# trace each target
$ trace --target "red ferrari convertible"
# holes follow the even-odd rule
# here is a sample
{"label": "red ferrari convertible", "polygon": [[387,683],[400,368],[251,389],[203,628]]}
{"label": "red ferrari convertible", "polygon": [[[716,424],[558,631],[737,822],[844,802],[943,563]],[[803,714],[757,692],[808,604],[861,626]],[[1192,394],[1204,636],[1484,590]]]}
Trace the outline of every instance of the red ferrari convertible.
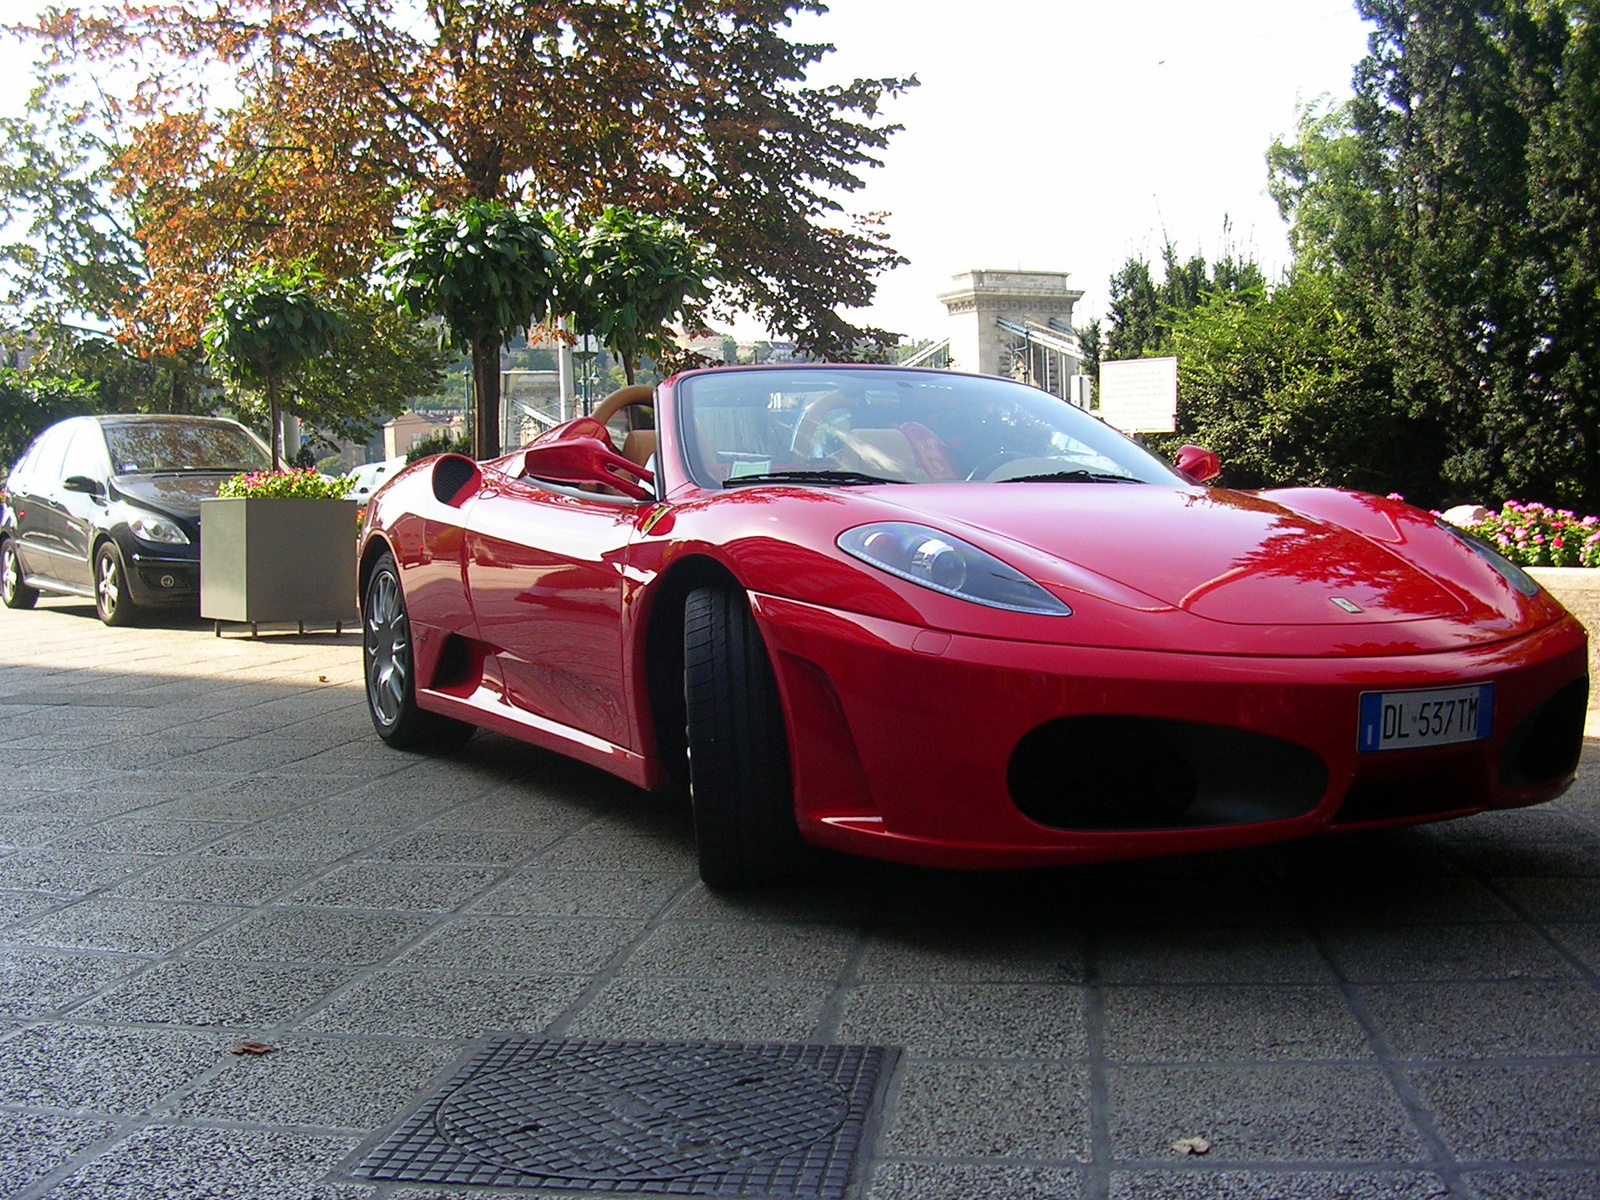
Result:
{"label": "red ferrari convertible", "polygon": [[899,368],[818,365],[713,369],[623,391],[516,452],[483,464],[450,454],[416,463],[381,489],[368,508],[360,558],[367,696],[378,734],[397,748],[449,747],[482,726],[573,756],[647,788],[688,781],[702,878],[719,887],[759,882],[788,870],[807,843],[904,862],[963,868],[1052,864],[1217,848],[1447,817],[1550,800],[1571,784],[1579,755],[1588,693],[1586,633],[1534,580],[1486,545],[1402,502],[1325,489],[1236,492],[1203,485],[1218,472],[1215,455],[1187,446],[1173,467],[1099,421],[1042,391],[1003,379]]}

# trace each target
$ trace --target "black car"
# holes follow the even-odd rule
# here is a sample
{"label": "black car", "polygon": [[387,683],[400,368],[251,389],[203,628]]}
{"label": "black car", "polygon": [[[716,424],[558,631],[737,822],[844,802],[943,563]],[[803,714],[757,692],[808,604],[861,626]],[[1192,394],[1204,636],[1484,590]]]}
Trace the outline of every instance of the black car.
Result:
{"label": "black car", "polygon": [[199,501],[215,496],[221,483],[238,472],[267,469],[270,452],[251,431],[229,419],[189,416],[106,415],[71,418],[45,429],[18,460],[7,479],[0,514],[0,599],[8,608],[31,608],[41,591],[93,598],[100,618],[108,625],[128,624],[140,607],[195,603],[199,592]]}

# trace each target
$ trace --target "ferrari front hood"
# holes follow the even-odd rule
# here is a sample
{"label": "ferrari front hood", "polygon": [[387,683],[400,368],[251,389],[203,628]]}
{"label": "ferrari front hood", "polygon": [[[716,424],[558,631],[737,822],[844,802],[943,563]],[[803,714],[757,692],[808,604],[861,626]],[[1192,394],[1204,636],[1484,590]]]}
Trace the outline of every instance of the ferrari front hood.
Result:
{"label": "ferrari front hood", "polygon": [[990,485],[924,485],[878,490],[877,497],[918,513],[923,522],[959,534],[965,525],[1029,547],[1064,565],[1060,578],[1042,578],[1039,563],[1029,570],[1040,583],[1081,588],[1072,566],[1112,580],[1158,601],[1153,607],[1176,608],[1206,619],[1240,625],[1349,625],[1459,617],[1470,611],[1465,598],[1379,544],[1335,524],[1299,513],[1261,497],[1220,489],[1101,483],[999,483]]}

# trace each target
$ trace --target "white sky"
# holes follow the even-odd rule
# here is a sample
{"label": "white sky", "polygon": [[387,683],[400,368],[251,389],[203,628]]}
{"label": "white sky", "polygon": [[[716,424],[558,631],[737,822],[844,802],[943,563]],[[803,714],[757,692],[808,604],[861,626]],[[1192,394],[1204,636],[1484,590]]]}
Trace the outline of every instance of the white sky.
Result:
{"label": "white sky", "polygon": [[[1133,252],[1158,253],[1164,230],[1182,252],[1219,253],[1226,217],[1234,238],[1273,271],[1287,260],[1284,228],[1266,191],[1264,153],[1271,140],[1292,130],[1297,99],[1347,95],[1353,66],[1365,51],[1366,29],[1348,0],[953,0],[831,0],[831,12],[797,22],[796,37],[836,44],[812,78],[824,83],[858,76],[917,75],[922,85],[891,105],[888,116],[903,126],[851,208],[888,211],[891,241],[911,263],[882,278],[876,305],[856,316],[912,336],[943,337],[946,318],[935,297],[954,273],[979,267],[1065,270],[1086,293],[1078,320],[1105,313],[1107,277]],[[28,51],[0,38],[0,111],[17,112],[26,98]],[[23,20],[40,6],[36,0],[0,0],[0,21]],[[754,337],[758,327],[742,322],[735,333]]]}

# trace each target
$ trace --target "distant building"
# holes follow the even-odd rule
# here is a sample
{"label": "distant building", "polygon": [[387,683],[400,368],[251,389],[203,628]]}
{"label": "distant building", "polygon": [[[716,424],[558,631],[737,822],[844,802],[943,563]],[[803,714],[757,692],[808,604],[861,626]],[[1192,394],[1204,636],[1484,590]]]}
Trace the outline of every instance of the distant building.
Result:
{"label": "distant building", "polygon": [[456,437],[466,433],[466,424],[464,418],[458,415],[445,418],[432,418],[408,411],[385,424],[382,430],[385,459],[407,455],[418,443],[443,434]]}
{"label": "distant building", "polygon": [[1073,399],[1072,378],[1082,372],[1084,356],[1072,319],[1074,305],[1085,293],[1068,287],[1068,275],[1062,272],[974,270],[953,275],[954,287],[937,298],[945,304],[950,317],[949,361],[959,371],[1016,378],[1066,399]]}

